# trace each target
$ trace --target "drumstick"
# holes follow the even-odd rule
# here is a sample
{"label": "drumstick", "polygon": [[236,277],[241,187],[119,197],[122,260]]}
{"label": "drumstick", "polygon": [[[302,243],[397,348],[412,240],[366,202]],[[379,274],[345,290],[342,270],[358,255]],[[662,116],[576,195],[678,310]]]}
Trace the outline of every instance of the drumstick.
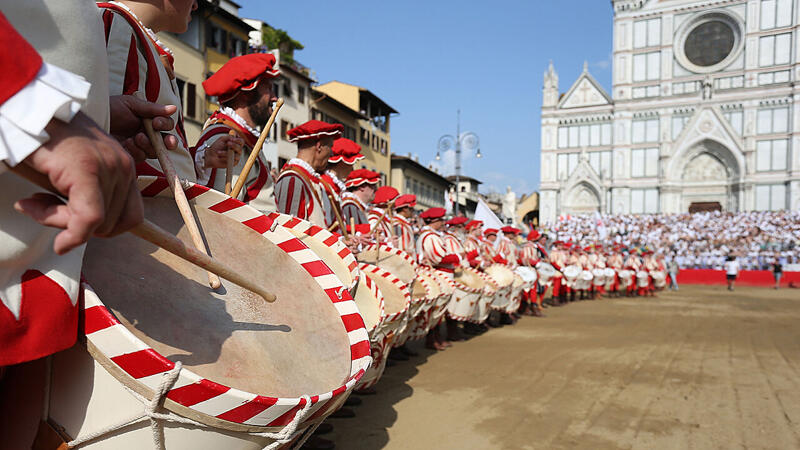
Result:
{"label": "drumstick", "polygon": [[[209,272],[220,276],[263,297],[268,302],[274,302],[276,297],[265,289],[252,282],[223,263],[194,248],[188,246],[175,236],[144,218],[143,223],[133,228],[129,232]],[[22,164],[12,167],[11,171],[59,197],[63,197],[50,182],[46,176]]]}
{"label": "drumstick", "polygon": [[251,169],[255,163],[263,145],[276,118],[278,112],[284,104],[284,100],[279,98],[266,125],[261,131],[259,138],[251,151],[238,179],[231,192],[231,197],[237,198]]}
{"label": "drumstick", "polygon": [[[232,179],[234,160],[234,153],[228,148],[227,155],[226,175],[225,186],[225,194],[230,196],[231,190]],[[236,130],[230,130],[229,135],[233,137],[237,136]]]}
{"label": "drumstick", "polygon": [[346,239],[348,238],[346,227],[344,226],[344,222],[338,210],[334,199],[330,192],[326,191],[327,195],[331,204],[331,207],[334,213],[336,219],[336,223],[331,226],[338,224],[342,232],[342,236]]}
{"label": "drumstick", "polygon": [[356,233],[355,226],[355,219],[354,217],[350,217],[350,232],[354,237]]}
{"label": "drumstick", "polygon": [[[202,252],[208,254],[208,252],[184,191],[171,160],[168,155],[160,134],[155,132],[152,125],[152,119],[146,118],[142,118],[144,127],[152,146],[155,148],[157,157],[172,191],[178,208],[191,237],[192,241],[197,249]],[[208,274],[209,284],[213,290],[221,287],[220,278],[210,271]]]}
{"label": "drumstick", "polygon": [[[389,202],[387,207],[383,212],[379,218],[374,229],[372,230],[371,235],[374,235],[378,230],[378,228],[380,224],[386,216],[388,210],[392,208],[394,203],[393,199],[392,201]],[[390,232],[391,230],[391,225],[390,227]]]}

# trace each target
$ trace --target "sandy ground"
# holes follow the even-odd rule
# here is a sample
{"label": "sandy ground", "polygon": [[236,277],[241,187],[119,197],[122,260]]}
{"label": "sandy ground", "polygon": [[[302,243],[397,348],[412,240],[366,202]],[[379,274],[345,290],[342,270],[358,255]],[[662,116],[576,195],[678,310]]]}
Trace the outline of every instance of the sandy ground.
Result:
{"label": "sandy ground", "polygon": [[547,318],[525,317],[515,325],[493,330],[437,354],[423,350],[418,342],[412,345],[421,355],[387,369],[375,396],[362,396],[356,419],[330,419],[336,430],[328,435],[340,449],[547,449],[571,448],[742,449],[800,449],[800,290],[775,291],[763,288],[741,288],[731,293],[720,287],[685,287],[678,293],[664,292],[656,299],[618,299],[580,302],[546,310]]}

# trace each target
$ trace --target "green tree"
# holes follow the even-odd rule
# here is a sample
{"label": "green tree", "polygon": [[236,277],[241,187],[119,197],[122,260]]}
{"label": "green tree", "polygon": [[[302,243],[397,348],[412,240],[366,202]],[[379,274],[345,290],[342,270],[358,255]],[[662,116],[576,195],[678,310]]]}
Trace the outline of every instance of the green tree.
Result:
{"label": "green tree", "polygon": [[294,62],[293,54],[295,50],[301,50],[305,47],[301,43],[291,37],[285,30],[274,28],[268,25],[264,25],[262,29],[262,41],[269,49],[278,49],[280,52],[282,62],[290,64]]}

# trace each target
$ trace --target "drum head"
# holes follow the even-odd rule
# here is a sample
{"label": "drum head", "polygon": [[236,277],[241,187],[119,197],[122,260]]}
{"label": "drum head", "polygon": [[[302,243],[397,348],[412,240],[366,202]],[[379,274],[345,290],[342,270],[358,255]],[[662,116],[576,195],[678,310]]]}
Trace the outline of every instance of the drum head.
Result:
{"label": "drum head", "polygon": [[514,281],[514,275],[513,271],[506,267],[498,264],[489,266],[485,270],[486,274],[487,274],[501,287],[505,287],[511,285]]}
{"label": "drum head", "polygon": [[[195,216],[213,257],[256,280],[277,296],[277,302],[269,304],[260,297],[226,280],[218,293],[208,287],[207,273],[195,266],[130,234],[125,234],[109,239],[93,239],[86,248],[84,275],[99,297],[125,327],[146,344],[171,361],[181,361],[184,367],[215,382],[250,392],[285,397],[327,392],[343,384],[351,370],[350,343],[338,311],[322,288],[299,263],[270,240],[233,218],[193,205]],[[171,197],[144,198],[145,217],[188,243],[191,239]],[[279,242],[293,237],[281,227],[274,232],[284,236]]]}
{"label": "drum head", "polygon": [[[423,271],[417,271],[417,277],[414,283],[415,286],[420,285],[422,286],[423,290],[427,290],[426,298],[437,298],[443,294],[440,286],[438,281],[428,272]],[[414,295],[412,292],[412,296]]]}
{"label": "drum head", "polygon": [[484,280],[480,276],[477,272],[470,268],[464,268],[461,272],[455,275],[454,281],[475,290],[479,290],[483,289],[486,284]]}
{"label": "drum head", "polygon": [[402,250],[393,248],[382,244],[379,249],[377,245],[372,245],[358,253],[357,258],[359,262],[372,264],[390,272],[405,284],[410,284],[416,277],[416,265],[410,255]]}

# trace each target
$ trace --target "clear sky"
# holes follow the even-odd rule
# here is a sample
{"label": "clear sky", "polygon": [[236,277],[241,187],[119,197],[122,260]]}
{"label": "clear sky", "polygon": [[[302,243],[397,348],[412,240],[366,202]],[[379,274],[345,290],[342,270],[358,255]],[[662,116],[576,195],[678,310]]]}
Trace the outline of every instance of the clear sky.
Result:
{"label": "clear sky", "polygon": [[[366,87],[400,112],[391,121],[392,153],[418,155],[421,163],[433,163],[439,136],[456,133],[456,109],[461,109],[461,131],[472,131],[480,137],[482,160],[465,153],[462,172],[484,182],[483,191],[504,191],[509,184],[518,194],[529,193],[539,187],[540,118],[543,74],[552,59],[560,79],[560,92],[566,92],[579,75],[585,59],[593,76],[610,92],[611,75],[612,9],[610,0],[501,0],[474,2],[448,0],[360,1],[332,1],[280,2],[261,0],[236,0],[242,5],[241,16],[263,20],[274,27],[283,29],[306,47],[295,53],[295,59],[313,70],[320,83],[337,80]],[[451,159],[441,167],[444,172],[453,171]]]}

